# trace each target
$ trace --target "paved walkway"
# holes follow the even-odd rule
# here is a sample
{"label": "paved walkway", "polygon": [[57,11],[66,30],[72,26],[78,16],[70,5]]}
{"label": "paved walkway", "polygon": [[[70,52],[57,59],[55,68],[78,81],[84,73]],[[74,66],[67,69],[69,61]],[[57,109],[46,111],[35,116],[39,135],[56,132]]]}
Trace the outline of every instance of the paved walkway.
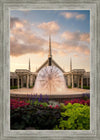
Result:
{"label": "paved walkway", "polygon": [[[74,89],[67,88],[66,91],[62,92],[62,95],[73,94],[77,94],[90,93],[90,90],[77,88],[72,88]],[[33,88],[21,88],[19,89],[14,89],[10,90],[10,93],[13,94],[33,94]],[[56,94],[54,95],[59,95],[55,93],[52,95]]]}

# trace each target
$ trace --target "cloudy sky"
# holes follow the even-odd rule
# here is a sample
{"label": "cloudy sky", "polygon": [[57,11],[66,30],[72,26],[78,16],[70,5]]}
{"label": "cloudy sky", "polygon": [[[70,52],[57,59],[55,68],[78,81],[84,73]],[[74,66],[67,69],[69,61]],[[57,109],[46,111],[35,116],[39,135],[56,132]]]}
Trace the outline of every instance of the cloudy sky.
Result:
{"label": "cloudy sky", "polygon": [[90,12],[87,10],[30,10],[32,11],[24,10],[12,10],[10,13],[10,71],[15,71],[15,69],[28,69],[29,58],[30,58],[31,66],[31,71],[36,71],[36,70],[40,65],[46,61],[48,57],[49,41],[49,34],[51,34],[52,55],[54,60],[66,71],[69,71],[69,67],[70,57],[72,58],[73,68],[74,69],[86,69],[86,71],[90,71]]}

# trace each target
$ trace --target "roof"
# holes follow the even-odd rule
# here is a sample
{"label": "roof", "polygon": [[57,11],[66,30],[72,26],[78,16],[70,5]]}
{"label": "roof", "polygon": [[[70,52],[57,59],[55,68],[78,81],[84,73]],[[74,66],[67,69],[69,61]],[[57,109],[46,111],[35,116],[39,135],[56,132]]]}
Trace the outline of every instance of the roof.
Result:
{"label": "roof", "polygon": [[10,77],[15,78],[17,78],[17,74],[14,72],[10,72]]}
{"label": "roof", "polygon": [[[48,59],[35,71],[38,72],[44,67],[47,65],[48,65]],[[66,72],[55,62],[52,58],[52,63],[56,66],[63,72]]]}
{"label": "roof", "polygon": [[83,73],[85,72],[85,69],[72,69],[72,72]]}
{"label": "roof", "polygon": [[15,73],[16,72],[29,72],[29,70],[25,69],[16,69]]}
{"label": "roof", "polygon": [[89,78],[90,76],[90,72],[85,72],[84,74],[84,78]]}

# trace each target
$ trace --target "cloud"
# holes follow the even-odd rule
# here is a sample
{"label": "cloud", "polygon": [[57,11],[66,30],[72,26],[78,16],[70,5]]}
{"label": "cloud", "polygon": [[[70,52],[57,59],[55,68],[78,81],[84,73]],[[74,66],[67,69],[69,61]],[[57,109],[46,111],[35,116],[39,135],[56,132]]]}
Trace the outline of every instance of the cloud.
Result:
{"label": "cloud", "polygon": [[85,41],[89,43],[90,41],[90,34],[86,33],[82,33],[84,34],[80,34],[80,39],[81,41]]}
{"label": "cloud", "polygon": [[30,29],[31,24],[27,21],[25,20],[21,20],[18,18],[11,17],[10,20],[10,27],[11,31],[13,29],[23,29],[21,28],[28,30],[26,29]]}
{"label": "cloud", "polygon": [[[38,54],[42,56],[46,54],[48,54],[48,40],[46,40],[39,36],[34,32],[32,31],[31,27],[32,25],[28,22],[24,20],[21,20],[17,18],[11,18],[10,27],[11,27],[10,34],[10,54],[17,57],[18,56],[19,56],[30,53],[34,54]],[[64,56],[64,55],[66,56],[70,53],[84,55],[89,55],[90,51],[89,49],[89,45],[90,35],[87,33],[73,32],[65,31],[61,36],[63,40],[59,42],[60,41],[53,41],[53,39],[51,43],[52,47],[52,51],[53,55]],[[54,27],[57,24],[55,22],[48,22],[50,23],[55,23],[55,24],[53,24],[52,28],[50,28],[50,31],[53,31]],[[57,27],[54,33],[58,31],[60,29],[58,28]],[[41,25],[45,25],[46,24],[41,24],[40,28],[44,27],[46,27]],[[46,25],[47,25],[46,28],[43,28],[45,31],[48,25],[47,23]]]}
{"label": "cloud", "polygon": [[68,19],[73,18],[80,20],[84,20],[85,19],[85,15],[84,14],[80,14],[76,12],[64,12],[60,14],[62,15],[66,18]]}
{"label": "cloud", "polygon": [[73,53],[71,52],[75,53],[74,52],[81,54],[88,55],[90,54],[90,49],[89,48],[90,42],[89,44],[90,40],[90,34],[88,33],[72,32],[67,31],[62,34],[62,38],[64,39],[62,46],[64,50],[66,50],[67,53]]}
{"label": "cloud", "polygon": [[30,26],[29,27],[30,23],[27,23],[29,22],[22,20],[17,19],[19,18],[11,18],[10,27],[11,27],[10,34],[11,34],[10,39],[10,54],[14,56],[18,56],[23,55],[28,53],[32,53],[36,54],[37,53],[41,53],[42,55],[43,51],[45,53],[46,49],[45,51],[44,47],[46,43],[46,40],[45,40],[40,37],[36,36],[37,35],[33,33]]}
{"label": "cloud", "polygon": [[76,19],[80,19],[84,20],[85,19],[85,15],[83,14],[78,14],[77,16],[76,14]]}
{"label": "cloud", "polygon": [[48,23],[45,22],[38,25],[38,28],[43,29],[41,30],[45,31],[46,34],[55,34],[59,31],[60,27],[59,26],[55,21],[50,21],[52,22],[46,22]]}
{"label": "cloud", "polygon": [[77,53],[83,55],[89,55],[90,53],[90,49],[88,48],[89,47],[83,44],[79,44],[78,42],[74,43],[74,41],[72,45],[72,43],[64,42],[63,45],[63,49],[65,49],[67,53]]}
{"label": "cloud", "polygon": [[63,33],[62,36],[64,39],[74,41],[72,40],[79,41],[83,41],[89,43],[90,41],[90,35],[91,34],[87,33],[73,32],[71,32],[67,31]]}

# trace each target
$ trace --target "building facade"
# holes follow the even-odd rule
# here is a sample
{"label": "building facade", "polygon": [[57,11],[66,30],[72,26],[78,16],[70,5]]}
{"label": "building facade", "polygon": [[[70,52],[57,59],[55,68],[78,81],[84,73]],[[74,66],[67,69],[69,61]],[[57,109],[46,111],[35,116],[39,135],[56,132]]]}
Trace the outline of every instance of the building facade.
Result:
{"label": "building facade", "polygon": [[28,71],[27,69],[16,69],[15,72],[10,72],[10,88],[20,88],[27,87],[25,88],[33,87],[35,83],[37,75],[38,75],[38,73],[43,67],[48,66],[55,66],[59,68],[62,72],[65,78],[66,84],[66,86],[72,88],[76,87],[79,88],[83,88],[84,86],[86,87],[90,87],[90,72],[86,72],[85,69],[72,69],[72,61],[70,58],[70,70],[69,72],[65,72],[53,59],[52,57],[51,46],[51,39],[49,36],[49,52],[48,59],[35,71],[37,72],[31,72],[30,58],[29,61],[29,67]]}

